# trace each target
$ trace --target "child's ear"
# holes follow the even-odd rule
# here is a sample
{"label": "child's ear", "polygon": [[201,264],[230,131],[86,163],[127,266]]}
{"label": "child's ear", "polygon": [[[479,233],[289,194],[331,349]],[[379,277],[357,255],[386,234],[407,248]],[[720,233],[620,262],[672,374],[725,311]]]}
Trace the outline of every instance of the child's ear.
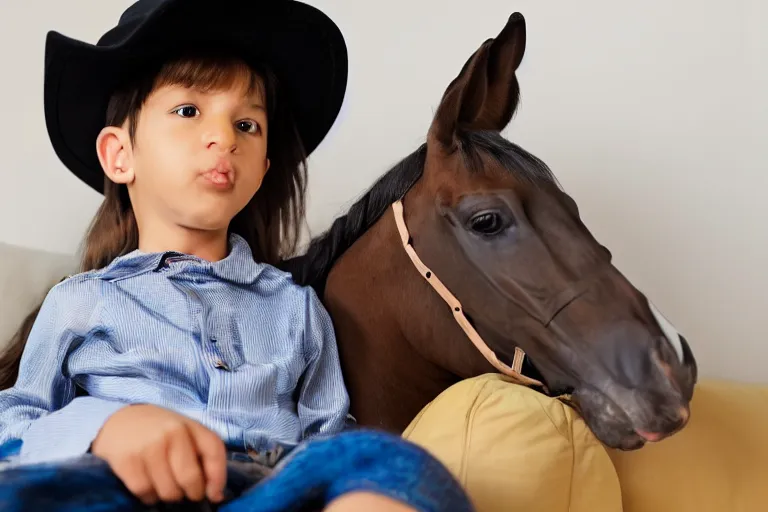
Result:
{"label": "child's ear", "polygon": [[110,126],[103,128],[97,139],[97,151],[100,162],[103,169],[108,178],[112,181],[119,184],[131,184],[134,180],[134,172],[132,162],[132,156],[130,138],[126,130],[119,127]]}

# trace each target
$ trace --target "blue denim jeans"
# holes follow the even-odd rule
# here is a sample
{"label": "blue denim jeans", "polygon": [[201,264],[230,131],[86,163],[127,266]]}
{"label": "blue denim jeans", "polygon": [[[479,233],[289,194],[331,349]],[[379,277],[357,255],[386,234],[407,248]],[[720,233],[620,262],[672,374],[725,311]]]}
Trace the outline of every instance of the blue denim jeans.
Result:
{"label": "blue denim jeans", "polygon": [[0,472],[0,510],[5,512],[40,511],[52,512],[151,511],[203,511],[240,512],[253,511],[274,512],[319,510],[339,496],[354,491],[370,491],[390,497],[423,512],[469,512],[473,509],[467,496],[459,484],[442,464],[421,448],[396,436],[369,430],[352,430],[333,436],[303,443],[272,467],[243,454],[231,454],[228,462],[227,501],[216,506],[205,503],[187,503],[146,507],[130,493],[102,460],[92,456],[84,456],[75,460],[47,464],[11,467]]}

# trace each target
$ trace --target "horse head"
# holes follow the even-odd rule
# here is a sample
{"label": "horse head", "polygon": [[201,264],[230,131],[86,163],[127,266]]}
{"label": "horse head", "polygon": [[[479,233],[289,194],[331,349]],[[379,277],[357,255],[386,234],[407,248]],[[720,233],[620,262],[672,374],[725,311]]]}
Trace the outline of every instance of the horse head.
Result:
{"label": "horse head", "polygon": [[[549,394],[568,394],[596,436],[608,446],[629,450],[671,435],[685,425],[696,378],[696,363],[687,342],[636,287],[612,264],[611,253],[595,239],[580,218],[576,202],[561,189],[545,164],[500,135],[512,118],[520,99],[516,72],[525,52],[526,30],[524,18],[516,12],[497,37],[482,44],[445,91],[428,133],[423,175],[404,199],[404,222],[415,254],[461,304],[464,316],[495,357],[508,367],[522,349]],[[455,374],[465,374],[460,356],[452,359]],[[440,349],[437,343],[420,350]]]}

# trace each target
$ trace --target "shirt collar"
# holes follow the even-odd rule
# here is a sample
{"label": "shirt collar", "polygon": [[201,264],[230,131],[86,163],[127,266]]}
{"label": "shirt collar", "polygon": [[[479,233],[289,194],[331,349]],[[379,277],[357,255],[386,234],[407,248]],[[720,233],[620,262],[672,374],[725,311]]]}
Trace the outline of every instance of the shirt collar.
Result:
{"label": "shirt collar", "polygon": [[222,279],[238,284],[252,284],[262,272],[264,265],[254,261],[251,249],[245,239],[232,232],[229,236],[230,251],[228,255],[220,261],[211,262],[195,256],[172,251],[148,253],[143,252],[137,249],[123,256],[117,258],[101,272],[101,277],[110,280],[124,279],[148,272],[160,270],[173,260],[191,262],[194,269],[198,272],[205,274],[210,274]]}

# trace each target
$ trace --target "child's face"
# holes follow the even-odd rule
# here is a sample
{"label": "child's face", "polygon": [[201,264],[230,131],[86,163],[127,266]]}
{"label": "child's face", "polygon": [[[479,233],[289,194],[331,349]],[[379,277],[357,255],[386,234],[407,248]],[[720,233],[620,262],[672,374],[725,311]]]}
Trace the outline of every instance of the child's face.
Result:
{"label": "child's face", "polygon": [[175,85],[158,88],[147,99],[139,114],[135,140],[130,155],[133,171],[132,181],[127,183],[132,204],[140,225],[157,220],[196,230],[225,230],[234,216],[247,205],[259,188],[268,169],[266,103],[258,86],[253,93],[248,93],[246,83],[240,83],[226,89],[206,92]]}

